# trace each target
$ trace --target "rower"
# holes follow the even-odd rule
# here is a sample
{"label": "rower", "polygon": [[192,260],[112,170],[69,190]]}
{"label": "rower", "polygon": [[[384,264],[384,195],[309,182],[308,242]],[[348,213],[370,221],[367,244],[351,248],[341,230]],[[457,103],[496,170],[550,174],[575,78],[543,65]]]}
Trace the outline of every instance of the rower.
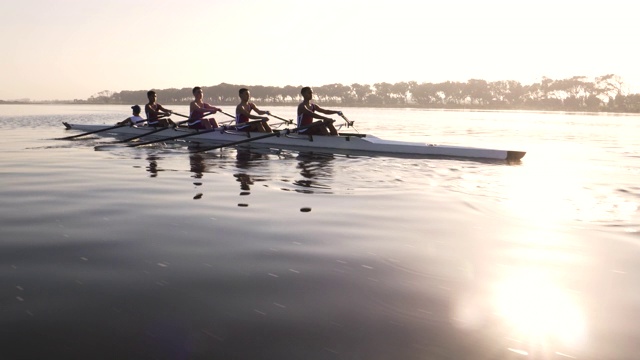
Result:
{"label": "rower", "polygon": [[131,126],[138,125],[142,125],[146,120],[141,117],[140,118],[141,109],[139,105],[133,105],[135,106],[131,106],[132,112],[132,116],[124,120],[117,123],[117,125],[127,125]]}
{"label": "rower", "polygon": [[147,118],[147,125],[151,127],[167,127],[171,124],[172,125],[176,124],[170,119],[164,119],[160,117],[171,115],[172,111],[165,108],[157,102],[157,95],[155,91],[151,90],[147,92],[147,96],[149,101],[145,106],[145,111]]}
{"label": "rower", "polygon": [[191,89],[195,99],[190,104],[190,118],[187,123],[189,128],[196,129],[207,129],[218,128],[219,126],[214,118],[205,118],[206,115],[213,114],[222,110],[203,101],[203,91],[201,87],[198,86]]}
{"label": "rower", "polygon": [[303,97],[303,102],[298,105],[297,114],[297,128],[310,126],[314,123],[312,119],[321,119],[323,122],[317,122],[318,125],[299,130],[298,133],[308,135],[331,135],[336,136],[339,134],[333,124],[334,120],[328,117],[317,114],[316,111],[328,115],[335,114],[342,115],[341,111],[324,109],[317,105],[310,103],[313,95],[313,90],[309,87],[304,87],[300,90]]}
{"label": "rower", "polygon": [[[246,88],[241,88],[239,91],[239,96],[241,100],[240,104],[237,105],[236,110],[236,129],[242,131],[261,132],[265,132],[269,133],[273,132],[267,122],[269,119],[268,117],[255,115],[250,114],[252,110],[261,115],[265,114],[270,115],[269,111],[263,111],[257,108],[254,103],[249,102],[250,96],[250,91]],[[262,120],[259,122],[249,122],[249,119]]]}

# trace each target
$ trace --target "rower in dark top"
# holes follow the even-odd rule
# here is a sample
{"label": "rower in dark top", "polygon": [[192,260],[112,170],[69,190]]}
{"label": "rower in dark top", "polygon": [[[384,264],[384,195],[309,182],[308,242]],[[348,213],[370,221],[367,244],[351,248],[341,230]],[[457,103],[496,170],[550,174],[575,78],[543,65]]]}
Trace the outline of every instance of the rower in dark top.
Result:
{"label": "rower in dark top", "polygon": [[215,113],[222,110],[203,101],[203,92],[202,88],[198,86],[193,88],[192,91],[195,99],[190,104],[190,118],[188,122],[189,128],[198,129],[210,129],[219,127],[215,119],[212,117],[208,119],[204,117],[211,113]]}
{"label": "rower in dark top", "polygon": [[172,111],[165,108],[157,102],[157,95],[154,90],[147,91],[147,95],[149,102],[145,106],[145,111],[147,118],[147,125],[151,127],[167,127],[171,124],[172,125],[176,125],[169,119],[165,119],[160,117],[171,115]]}
{"label": "rower in dark top", "polygon": [[298,132],[302,134],[315,135],[331,135],[336,136],[339,134],[333,124],[334,120],[328,117],[323,116],[316,113],[317,112],[329,115],[334,114],[341,115],[341,111],[333,110],[326,110],[315,104],[310,103],[313,95],[313,90],[309,87],[304,87],[300,90],[303,97],[303,102],[298,105],[297,114],[297,125],[299,128],[309,126],[314,123],[313,119],[321,119],[323,122],[316,122],[319,124],[300,131]]}
{"label": "rower in dark top", "polygon": [[[236,110],[236,130],[259,132],[266,132],[270,133],[273,131],[267,123],[269,118],[264,116],[260,116],[249,114],[253,109],[258,115],[271,114],[267,111],[259,110],[253,103],[249,102],[250,96],[250,91],[244,87],[239,90],[239,96],[241,100],[240,104],[237,105]],[[263,120],[259,122],[249,123],[249,119]]]}

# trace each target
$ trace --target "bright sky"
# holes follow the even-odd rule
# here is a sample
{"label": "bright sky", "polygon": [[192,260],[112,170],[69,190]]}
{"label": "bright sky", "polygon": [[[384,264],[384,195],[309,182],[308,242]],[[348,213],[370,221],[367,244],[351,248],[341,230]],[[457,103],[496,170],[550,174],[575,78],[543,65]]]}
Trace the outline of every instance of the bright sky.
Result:
{"label": "bright sky", "polygon": [[138,90],[217,85],[222,82],[247,85],[318,85],[409,81],[426,82],[485,80],[516,80],[527,85],[544,77],[560,79],[576,76],[597,76],[613,73],[622,77],[634,92],[640,92],[640,62],[637,41],[640,31],[635,2],[627,0],[592,1],[556,0],[472,0],[466,1],[446,0],[332,0],[312,1],[290,0],[155,0],[19,0],[0,3],[0,100],[27,98],[34,100],[87,98],[100,91]]}

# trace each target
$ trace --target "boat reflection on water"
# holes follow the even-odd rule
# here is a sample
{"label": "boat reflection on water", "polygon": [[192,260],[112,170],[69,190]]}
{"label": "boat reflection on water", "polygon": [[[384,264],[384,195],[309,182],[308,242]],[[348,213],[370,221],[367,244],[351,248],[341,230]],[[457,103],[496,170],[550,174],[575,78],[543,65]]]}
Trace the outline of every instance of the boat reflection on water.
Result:
{"label": "boat reflection on water", "polygon": [[313,192],[331,193],[331,188],[330,184],[333,178],[333,172],[332,163],[335,158],[333,154],[310,152],[300,152],[297,158],[299,161],[297,167],[300,171],[302,178],[294,181],[293,184],[303,189],[296,189],[296,191],[304,193],[315,193]]}

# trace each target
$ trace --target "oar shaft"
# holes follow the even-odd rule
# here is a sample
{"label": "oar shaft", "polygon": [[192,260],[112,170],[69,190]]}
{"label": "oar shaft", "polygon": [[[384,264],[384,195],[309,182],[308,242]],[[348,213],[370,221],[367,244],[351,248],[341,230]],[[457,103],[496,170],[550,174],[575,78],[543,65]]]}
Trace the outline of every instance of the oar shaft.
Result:
{"label": "oar shaft", "polygon": [[280,120],[289,124],[292,124],[293,122],[293,120],[291,120],[285,119],[276,115],[269,113],[269,116],[271,116],[275,118]]}
{"label": "oar shaft", "polygon": [[130,144],[127,146],[131,147],[134,147],[151,144],[167,141],[183,138],[200,134],[203,134],[216,131],[219,131],[218,127],[213,129],[210,129],[202,131],[194,132],[175,136],[156,140],[139,143],[134,144]]}
{"label": "oar shaft", "polygon": [[349,121],[345,115],[341,114],[338,115],[343,118],[346,122],[348,126],[353,126],[354,122],[355,121]]}
{"label": "oar shaft", "polygon": [[[205,116],[209,115],[213,113],[214,112],[209,109],[203,109],[205,110],[203,116]],[[235,119],[235,116],[232,115],[224,111],[220,110],[216,111],[219,112],[220,112],[230,117]],[[173,114],[190,119],[190,117],[185,115],[174,112],[171,113]],[[207,111],[208,110],[210,111]]]}
{"label": "oar shaft", "polygon": [[185,118],[189,118],[190,117],[176,112],[172,112],[172,114],[174,114],[178,116],[180,116]]}
{"label": "oar shaft", "polygon": [[307,129],[313,127],[323,125],[323,122],[315,122],[309,125],[293,129],[277,130],[272,133],[267,134],[255,137],[248,138],[241,140],[224,144],[206,148],[200,149],[193,151],[194,153],[205,152],[211,150],[215,150],[220,148],[238,145],[245,143],[267,138],[275,136],[279,137],[282,133],[287,134],[298,131]]}
{"label": "oar shaft", "polygon": [[221,145],[205,148],[192,151],[198,153],[221,148],[226,147],[242,144],[244,143],[258,140],[275,136],[279,136],[281,135],[279,131],[275,132],[260,136],[248,138],[241,140]]}
{"label": "oar shaft", "polygon": [[232,115],[224,111],[220,110],[218,111],[222,113],[225,115],[235,119],[235,116]]}
{"label": "oar shaft", "polygon": [[241,123],[238,123],[232,126],[236,128],[237,129],[239,128],[237,127],[250,126],[256,124],[262,123],[265,120],[259,119],[261,120],[253,120]]}
{"label": "oar shaft", "polygon": [[166,130],[170,129],[168,128],[159,128],[152,131],[151,131],[128,138],[118,141],[116,142],[119,143],[123,143],[127,142],[144,137],[152,134]]}
{"label": "oar shaft", "polygon": [[76,135],[59,138],[59,140],[67,140],[88,135],[111,130],[126,126],[129,126],[125,124],[119,124],[121,125],[117,125],[110,127],[98,130],[88,132]]}

